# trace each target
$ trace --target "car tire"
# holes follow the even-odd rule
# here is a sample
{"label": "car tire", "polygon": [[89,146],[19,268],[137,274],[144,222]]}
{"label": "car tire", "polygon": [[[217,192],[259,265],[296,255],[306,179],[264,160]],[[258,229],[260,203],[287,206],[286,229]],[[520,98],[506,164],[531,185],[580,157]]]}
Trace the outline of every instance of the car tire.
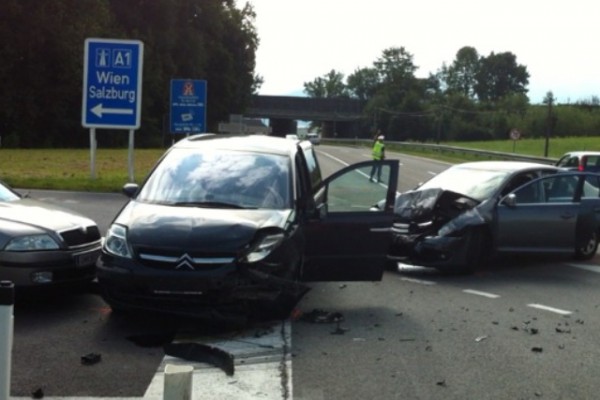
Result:
{"label": "car tire", "polygon": [[398,270],[398,261],[393,259],[386,259],[385,266],[385,270],[395,272],[399,271]]}
{"label": "car tire", "polygon": [[582,244],[577,247],[575,254],[575,258],[579,260],[588,260],[594,257],[598,249],[599,243],[599,237],[598,232],[592,232],[591,236]]}
{"label": "car tire", "polygon": [[464,264],[455,266],[451,268],[444,269],[444,272],[450,272],[454,274],[471,274],[484,268],[488,264],[491,250],[491,238],[489,232],[485,229],[481,227],[471,228],[467,234],[470,235],[468,240],[467,251],[467,256]]}

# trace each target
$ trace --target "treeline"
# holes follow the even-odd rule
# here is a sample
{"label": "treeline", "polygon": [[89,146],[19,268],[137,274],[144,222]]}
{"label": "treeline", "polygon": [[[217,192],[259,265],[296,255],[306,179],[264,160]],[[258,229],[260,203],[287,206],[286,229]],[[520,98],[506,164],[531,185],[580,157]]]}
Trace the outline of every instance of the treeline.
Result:
{"label": "treeline", "polygon": [[443,64],[437,72],[424,79],[415,77],[416,66],[413,61],[413,55],[403,47],[395,47],[384,50],[371,67],[358,69],[347,77],[335,70],[304,84],[304,92],[311,97],[347,97],[359,99],[366,103],[364,124],[361,131],[371,134],[379,131],[392,140],[436,141],[490,140],[507,139],[511,131],[516,130],[524,137],[563,136],[597,136],[600,132],[600,99],[596,96],[569,104],[557,104],[552,92],[548,92],[542,104],[531,104],[526,92],[530,76],[525,66],[518,63],[515,55],[509,52],[480,55],[475,48],[466,46],[460,49],[450,65]]}
{"label": "treeline", "polygon": [[[241,113],[262,79],[254,74],[258,37],[254,27],[255,13],[249,4],[240,9],[236,8],[234,0],[1,0],[0,5],[0,107],[0,146],[5,147],[80,147],[89,145],[89,136],[81,124],[81,112],[84,42],[86,38],[135,39],[144,42],[142,118],[141,128],[136,132],[136,146],[160,146],[171,139],[165,135],[168,124],[170,79],[204,79],[208,80],[207,123],[209,129],[215,129],[218,122],[227,120],[229,113]],[[120,131],[99,130],[97,136],[99,145],[113,146],[127,143],[127,135]]]}

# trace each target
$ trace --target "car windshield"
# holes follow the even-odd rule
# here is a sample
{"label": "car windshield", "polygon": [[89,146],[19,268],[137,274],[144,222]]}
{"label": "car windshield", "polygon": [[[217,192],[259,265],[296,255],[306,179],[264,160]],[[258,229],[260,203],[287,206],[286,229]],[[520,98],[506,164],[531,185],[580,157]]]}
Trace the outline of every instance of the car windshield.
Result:
{"label": "car windshield", "polygon": [[0,184],[0,201],[13,201],[19,199],[19,197],[13,192],[6,187],[4,185]]}
{"label": "car windshield", "polygon": [[179,206],[189,206],[219,208],[251,208],[284,209],[291,208],[291,180],[290,165],[287,157],[270,154],[211,149],[174,149],[161,161],[141,190],[137,199],[141,201]]}
{"label": "car windshield", "polygon": [[425,189],[438,188],[459,193],[480,201],[490,198],[499,188],[511,173],[511,171],[503,171],[461,167],[459,168],[450,168],[437,175],[419,187],[418,190]]}

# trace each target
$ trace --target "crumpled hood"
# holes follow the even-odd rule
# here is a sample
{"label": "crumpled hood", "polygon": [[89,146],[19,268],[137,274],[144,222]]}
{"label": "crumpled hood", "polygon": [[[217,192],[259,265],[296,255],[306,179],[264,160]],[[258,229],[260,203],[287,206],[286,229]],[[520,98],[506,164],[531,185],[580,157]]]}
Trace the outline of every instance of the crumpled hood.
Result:
{"label": "crumpled hood", "polygon": [[9,235],[33,233],[39,233],[42,231],[61,231],[68,230],[84,226],[96,225],[94,221],[75,212],[49,203],[45,203],[30,199],[21,199],[16,201],[4,202],[0,202],[0,226],[3,232]]}
{"label": "crumpled hood", "polygon": [[436,188],[431,189],[416,190],[405,192],[401,194],[396,198],[395,205],[395,212],[401,221],[412,222],[419,222],[429,220],[443,216],[449,219],[454,217],[465,211],[473,208],[480,204],[478,201],[459,193]]}
{"label": "crumpled hood", "polygon": [[128,241],[135,247],[171,248],[185,250],[219,252],[229,252],[236,251],[246,245],[254,236],[259,229],[270,227],[284,229],[292,211],[288,210],[253,210],[221,209],[194,207],[184,207],[150,204],[130,201],[114,222],[128,227]]}

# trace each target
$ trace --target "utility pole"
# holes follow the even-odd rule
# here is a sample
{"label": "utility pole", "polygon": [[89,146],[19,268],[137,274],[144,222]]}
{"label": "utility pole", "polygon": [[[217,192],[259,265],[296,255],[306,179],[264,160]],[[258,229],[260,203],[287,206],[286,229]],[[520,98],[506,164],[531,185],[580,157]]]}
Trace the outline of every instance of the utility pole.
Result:
{"label": "utility pole", "polygon": [[553,121],[552,111],[553,101],[553,97],[552,92],[548,92],[546,99],[548,106],[548,111],[547,124],[545,140],[544,157],[548,157],[549,147],[549,139],[552,133]]}

